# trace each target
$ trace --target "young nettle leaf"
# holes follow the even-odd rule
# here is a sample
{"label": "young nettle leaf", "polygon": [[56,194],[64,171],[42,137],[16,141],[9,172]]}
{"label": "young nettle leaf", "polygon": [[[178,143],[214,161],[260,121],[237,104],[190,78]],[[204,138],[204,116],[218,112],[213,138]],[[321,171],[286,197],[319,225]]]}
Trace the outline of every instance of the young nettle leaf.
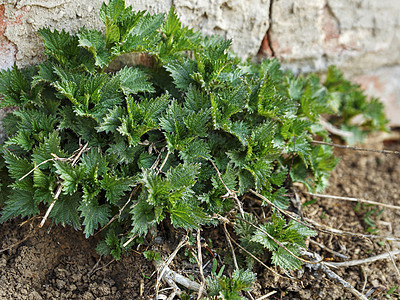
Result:
{"label": "young nettle leaf", "polygon": [[160,27],[165,16],[162,14],[155,15],[145,14],[145,12],[140,12],[137,14],[133,13],[129,13],[126,19],[124,19],[121,25],[125,30],[121,35],[120,42],[113,49],[113,55],[119,55],[124,53],[137,52],[151,53],[155,51],[155,46],[159,43],[161,38],[157,31]]}
{"label": "young nettle leaf", "polygon": [[106,204],[100,205],[92,201],[92,202],[83,201],[78,209],[81,213],[80,216],[84,219],[82,224],[85,228],[83,232],[85,233],[86,238],[92,235],[96,229],[100,226],[106,225],[111,217],[111,211],[110,206]]}
{"label": "young nettle leaf", "polygon": [[189,230],[196,229],[207,219],[205,213],[197,206],[191,206],[182,202],[172,206],[172,207],[169,211],[172,225],[176,228],[184,228],[185,230]]}
{"label": "young nettle leaf", "polygon": [[88,178],[96,179],[100,176],[104,176],[102,175],[108,170],[109,170],[108,166],[108,162],[106,158],[102,155],[99,148],[92,148],[91,150],[82,155],[81,160],[81,167],[85,169],[85,177]]}
{"label": "young nettle leaf", "polygon": [[154,209],[154,206],[150,205],[142,196],[136,204],[132,206],[130,213],[132,217],[132,235],[137,234],[141,236],[147,234],[148,230],[157,223],[156,217]]}
{"label": "young nettle leaf", "polygon": [[62,195],[57,199],[51,212],[49,216],[50,218],[54,219],[56,224],[65,224],[73,226],[75,229],[79,229],[81,226],[80,217],[78,211],[79,203],[82,197],[82,195],[78,192],[71,195],[65,196],[67,195]]}
{"label": "young nettle leaf", "polygon": [[4,222],[10,219],[18,216],[25,217],[30,217],[36,215],[40,213],[38,206],[39,202],[35,201],[35,200],[31,191],[25,191],[18,189],[13,189],[10,194],[8,199],[5,204],[5,206],[2,211],[2,214],[0,218],[0,223]]}
{"label": "young nettle leaf", "polygon": [[203,137],[207,135],[209,125],[208,124],[208,123],[211,118],[211,110],[209,109],[201,109],[201,110],[197,112],[191,111],[187,116],[183,118],[183,121],[188,129],[190,133]]}
{"label": "young nettle leaf", "polygon": [[134,184],[134,180],[131,178],[125,178],[123,177],[119,178],[116,176],[112,176],[108,174],[105,174],[100,182],[101,186],[106,192],[106,196],[107,200],[111,203],[117,203],[120,198],[124,195],[126,191],[130,190],[130,187]]}
{"label": "young nettle leaf", "polygon": [[147,92],[151,93],[155,91],[151,83],[147,81],[147,77],[146,73],[138,68],[126,67],[121,70],[118,73],[120,80],[121,88],[126,95],[132,94],[136,94],[140,92]]}
{"label": "young nettle leaf", "polygon": [[10,175],[13,179],[18,180],[20,179],[33,169],[33,164],[26,159],[17,157],[10,151],[5,148],[3,148],[3,155],[5,162],[7,165],[8,171]]}
{"label": "young nettle leaf", "polygon": [[161,29],[165,37],[160,44],[159,49],[159,56],[163,61],[167,62],[177,56],[174,54],[184,51],[193,51],[200,47],[200,34],[192,30],[187,27],[183,26],[174,10],[172,5],[171,8]]}
{"label": "young nettle leaf", "polygon": [[34,197],[38,202],[51,203],[54,201],[54,197],[53,192],[56,189],[57,183],[56,177],[53,175],[49,175],[49,174],[42,171],[38,168],[37,167],[34,171],[33,176],[33,186],[36,190],[34,192]]}
{"label": "young nettle leaf", "polygon": [[84,178],[85,172],[84,168],[80,166],[74,167],[72,166],[70,162],[60,161],[55,161],[54,164],[57,173],[63,181],[62,183],[63,191],[66,194],[72,194],[77,191],[78,185],[81,184],[82,179]]}
{"label": "young nettle leaf", "polygon": [[294,270],[297,269],[301,269],[302,262],[300,260],[293,256],[294,253],[297,257],[300,253],[298,250],[298,247],[292,245],[288,245],[287,248],[292,253],[290,253],[285,249],[280,247],[275,252],[274,250],[271,259],[272,263],[284,269]]}
{"label": "young nettle leaf", "polygon": [[120,30],[118,25],[120,24],[124,17],[126,12],[125,7],[125,1],[121,0],[115,1],[109,1],[109,5],[103,3],[99,12],[100,18],[106,26],[106,42],[108,48],[120,40]]}
{"label": "young nettle leaf", "polygon": [[111,61],[111,54],[107,51],[105,38],[101,32],[96,30],[82,30],[78,33],[79,41],[79,46],[83,47],[92,53],[95,60],[95,65],[101,68],[106,67]]}
{"label": "young nettle leaf", "polygon": [[64,30],[60,31],[60,32],[56,30],[52,31],[47,28],[43,28],[38,31],[38,33],[43,40],[44,45],[46,49],[46,53],[48,57],[52,57],[56,59],[62,66],[72,65],[77,62],[77,57],[79,52],[78,41],[78,36],[72,35]]}
{"label": "young nettle leaf", "polygon": [[190,84],[196,84],[192,78],[192,74],[197,71],[197,67],[195,62],[187,58],[182,60],[176,60],[169,62],[166,66],[167,71],[169,71],[174,81],[175,87],[182,90],[187,90]]}
{"label": "young nettle leaf", "polygon": [[104,131],[107,133],[113,132],[119,127],[122,125],[122,121],[120,120],[124,117],[125,113],[125,112],[123,108],[119,106],[115,106],[111,111],[110,109],[108,113],[100,124],[101,125],[97,127],[98,132],[100,132]]}
{"label": "young nettle leaf", "polygon": [[20,106],[24,106],[26,100],[28,100],[25,95],[30,92],[30,84],[29,80],[26,75],[26,71],[20,70],[15,64],[11,69],[5,70],[0,70],[0,93],[3,97],[0,107]]}
{"label": "young nettle leaf", "polygon": [[[60,139],[58,131],[53,131],[48,137],[44,139],[43,143],[36,147],[32,151],[32,159],[35,164],[39,166],[40,169],[48,168],[51,164],[51,159],[54,159],[54,157],[66,157],[67,155],[60,147]],[[45,161],[49,161],[45,163]]]}

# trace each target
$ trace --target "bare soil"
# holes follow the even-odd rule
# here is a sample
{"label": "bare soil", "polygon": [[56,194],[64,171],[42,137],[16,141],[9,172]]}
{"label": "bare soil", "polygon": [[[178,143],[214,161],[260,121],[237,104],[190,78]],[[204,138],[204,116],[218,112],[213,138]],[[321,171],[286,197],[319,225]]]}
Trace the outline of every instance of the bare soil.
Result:
{"label": "bare soil", "polygon": [[[98,236],[86,240],[82,233],[69,227],[53,226],[49,220],[44,228],[38,229],[39,219],[25,221],[17,219],[0,225],[0,299],[149,299],[154,297],[156,277],[153,265],[144,258],[142,254],[146,247],[142,245],[118,261],[114,261],[110,258],[100,258],[95,250]],[[360,198],[400,206],[400,156],[375,153],[336,149],[336,154],[342,158],[331,179],[331,186],[324,192],[328,194]],[[400,236],[400,210],[363,205],[341,200],[316,198],[315,202],[309,205],[303,206],[302,212],[304,216],[322,224],[345,231],[368,234],[368,231],[378,235]],[[348,289],[335,282],[324,273],[306,268],[302,273],[291,273],[292,279],[275,278],[268,270],[257,267],[258,279],[252,293],[254,299],[275,291],[268,299],[355,299]],[[351,267],[334,269],[334,272],[370,299],[386,299],[389,290],[400,285],[400,276],[394,264],[400,265],[400,256],[393,260],[387,259]],[[314,240],[352,260],[366,258],[400,248],[400,242],[386,241],[382,238],[371,239],[348,236],[319,233]],[[321,255],[325,261],[342,261],[340,257],[319,247],[311,242],[308,249]],[[383,143],[378,143],[363,145],[367,148],[400,150],[400,143],[387,141]],[[223,232],[212,231],[203,235],[219,238],[221,245],[217,243],[213,245],[215,251],[224,253],[222,247],[225,237]],[[170,268],[182,271],[188,263],[184,260],[185,255],[180,254]],[[171,246],[179,241],[174,241],[169,246],[160,239],[159,243],[166,253],[171,253]],[[303,204],[313,199],[308,195],[299,193]],[[398,299],[398,290],[390,295],[394,299]],[[204,261],[209,260],[210,255],[205,253]],[[168,295],[172,291],[166,290],[163,294]]]}

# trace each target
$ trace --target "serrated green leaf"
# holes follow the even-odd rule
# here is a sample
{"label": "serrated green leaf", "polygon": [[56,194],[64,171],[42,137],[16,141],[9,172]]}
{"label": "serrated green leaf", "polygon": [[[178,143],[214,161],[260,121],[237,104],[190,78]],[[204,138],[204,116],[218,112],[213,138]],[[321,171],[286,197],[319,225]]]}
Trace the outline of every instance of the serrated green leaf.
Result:
{"label": "serrated green leaf", "polygon": [[37,165],[41,164],[38,168],[43,169],[47,168],[51,165],[51,161],[44,163],[43,162],[47,160],[54,159],[54,155],[57,157],[63,158],[67,156],[67,155],[64,151],[60,149],[60,139],[59,134],[56,130],[47,137],[45,137],[43,142],[33,149],[32,154],[32,158],[33,162]]}
{"label": "serrated green leaf", "polygon": [[247,269],[248,270],[242,269],[238,269],[233,272],[232,277],[233,281],[235,281],[234,285],[236,290],[241,290],[250,291],[253,286],[256,279],[256,274]]}
{"label": "serrated green leaf", "polygon": [[190,230],[194,229],[199,228],[201,222],[205,220],[205,215],[202,210],[198,207],[192,207],[188,205],[183,202],[179,202],[169,210],[172,225],[176,228],[182,228],[186,230]]}
{"label": "serrated green leaf", "polygon": [[211,159],[210,148],[208,143],[201,139],[197,139],[192,141],[191,141],[185,145],[183,149],[179,152],[179,156],[187,163],[190,163],[195,162],[200,160],[198,159],[203,159],[207,160]]}
{"label": "serrated green leaf", "polygon": [[121,126],[121,120],[124,116],[125,113],[123,108],[119,106],[117,106],[112,109],[113,110],[109,110],[109,112],[106,116],[101,124],[97,127],[97,132],[101,132],[105,131],[106,133],[113,132],[120,126]]}
{"label": "serrated green leaf", "polygon": [[157,158],[152,154],[147,153],[149,152],[142,152],[139,157],[138,162],[137,160],[138,166],[141,170],[142,168],[147,169],[151,168],[155,162]]}
{"label": "serrated green leaf", "polygon": [[127,66],[118,72],[119,79],[120,77],[120,82],[121,88],[126,95],[132,94],[136,94],[140,92],[147,92],[151,93],[154,92],[154,88],[152,84],[147,79],[147,74],[143,71],[138,68],[132,67],[127,67]]}
{"label": "serrated green leaf", "polygon": [[186,60],[182,62],[178,61],[174,61],[167,64],[166,69],[170,72],[175,84],[176,88],[183,90],[187,90],[188,89],[190,84],[194,83],[192,78],[191,75],[195,72],[197,71],[196,65],[193,61],[186,59],[188,60]]}
{"label": "serrated green leaf", "polygon": [[81,224],[80,223],[80,217],[78,213],[78,209],[79,203],[81,199],[81,195],[79,193],[75,193],[67,196],[62,196],[55,202],[50,214],[49,217],[53,219],[56,224],[64,224],[73,226],[75,229],[79,229]]}
{"label": "serrated green leaf", "polygon": [[[287,251],[279,246],[278,250],[273,252],[271,257],[272,263],[284,269],[292,270],[301,269],[302,262]],[[286,247],[293,253],[294,251],[294,254],[298,255],[297,248],[295,247]]]}
{"label": "serrated green leaf", "polygon": [[134,183],[133,179],[131,178],[127,178],[114,176],[107,174],[105,174],[100,182],[101,183],[101,187],[106,191],[106,196],[107,200],[111,203],[117,203],[120,198],[126,191],[130,190],[130,188]]}
{"label": "serrated green leaf", "polygon": [[27,159],[23,159],[16,156],[8,150],[4,148],[3,150],[3,154],[5,161],[6,164],[11,177],[16,180],[18,180],[21,178],[33,169],[33,164],[28,161]]}
{"label": "serrated green leaf", "polygon": [[141,236],[147,234],[150,227],[156,224],[155,215],[153,210],[153,206],[149,204],[144,200],[140,200],[137,204],[133,205],[133,206],[130,212],[132,216],[132,234],[137,234]]}
{"label": "serrated green leaf", "polygon": [[79,166],[75,167],[75,168],[71,166],[70,162],[58,161],[54,161],[54,165],[56,169],[56,173],[60,176],[63,181],[62,183],[63,191],[66,194],[72,194],[76,192],[79,184],[80,184],[85,175],[85,170],[83,167]]}
{"label": "serrated green leaf", "polygon": [[108,162],[106,158],[101,154],[100,149],[101,148],[92,148],[92,149],[82,155],[81,160],[81,167],[85,169],[85,174],[87,178],[91,178],[96,179],[100,176],[102,176],[108,169]]}
{"label": "serrated green leaf", "polygon": [[106,39],[100,31],[94,30],[82,30],[78,33],[79,41],[79,46],[83,47],[92,53],[94,57],[95,61],[95,65],[101,68],[108,66],[111,61],[111,56],[106,48]]}
{"label": "serrated green leaf", "polygon": [[35,142],[32,138],[31,136],[31,132],[30,132],[26,130],[21,130],[17,132],[17,134],[10,138],[6,143],[6,145],[8,145],[12,144],[20,146],[23,149],[27,151],[30,151],[32,148]]}
{"label": "serrated green leaf", "polygon": [[211,111],[210,109],[204,110],[203,109],[197,112],[195,112],[189,113],[183,120],[190,133],[203,137],[207,135],[208,127],[209,127],[207,123],[208,123],[211,118]]}
{"label": "serrated green leaf", "polygon": [[169,195],[170,189],[168,182],[162,180],[161,176],[158,176],[154,170],[142,170],[142,180],[144,185],[147,189],[148,193],[148,197],[147,200],[150,204],[155,205],[160,205],[164,204],[163,201],[165,201],[167,196]]}
{"label": "serrated green leaf", "polygon": [[52,31],[47,28],[43,28],[38,31],[38,33],[41,37],[46,48],[46,54],[53,57],[62,65],[66,65],[73,64],[74,62],[77,55],[79,50],[78,43],[78,37],[74,36],[63,30],[59,32],[56,30]]}
{"label": "serrated green leaf", "polygon": [[11,193],[3,208],[1,212],[0,223],[2,223],[14,217],[20,216],[23,217],[30,217],[39,214],[40,212],[38,205],[33,196],[32,192],[24,191],[18,189],[14,189]]}
{"label": "serrated green leaf", "polygon": [[174,168],[170,168],[166,175],[166,179],[170,182],[170,189],[178,189],[191,187],[195,184],[197,175],[199,174],[200,165],[196,164],[180,164]]}
{"label": "serrated green leaf", "polygon": [[110,206],[106,204],[100,205],[94,203],[83,201],[77,210],[82,212],[80,216],[83,218],[83,223],[82,223],[85,228],[83,232],[85,233],[85,237],[87,238],[92,235],[97,228],[103,226],[107,224],[111,216],[111,211]]}

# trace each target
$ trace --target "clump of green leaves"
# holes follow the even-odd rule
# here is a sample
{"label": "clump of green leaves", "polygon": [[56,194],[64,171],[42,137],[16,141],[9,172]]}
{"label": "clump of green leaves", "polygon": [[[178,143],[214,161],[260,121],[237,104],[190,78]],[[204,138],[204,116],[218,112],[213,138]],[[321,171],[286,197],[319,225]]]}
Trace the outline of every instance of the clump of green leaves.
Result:
{"label": "clump of green leaves", "polygon": [[330,117],[330,121],[334,124],[339,126],[342,130],[350,132],[354,135],[350,137],[345,137],[346,143],[353,144],[362,141],[370,132],[378,130],[383,131],[388,131],[387,125],[388,121],[384,113],[383,104],[376,98],[368,99],[360,86],[345,79],[343,75],[335,66],[331,66],[328,71],[327,77],[324,84],[330,94],[332,101],[335,114]]}
{"label": "clump of green leaves", "polygon": [[210,299],[235,300],[248,299],[241,296],[240,291],[250,291],[254,284],[256,278],[256,274],[248,270],[239,269],[234,271],[231,278],[228,277],[222,274],[226,266],[223,266],[217,274],[216,269],[216,260],[214,260],[212,274],[207,280],[209,300]]}
{"label": "clump of green leaves", "polygon": [[[219,225],[218,214],[223,216],[237,205],[234,199],[241,201],[251,188],[280,208],[288,208],[291,184],[295,181],[303,182],[310,190],[321,190],[327,185],[329,174],[337,162],[329,146],[312,144],[314,137],[329,142],[329,137],[318,121],[320,115],[333,113],[332,94],[314,75],[304,78],[282,73],[278,60],[267,60],[258,65],[243,63],[229,52],[230,42],[219,37],[204,37],[181,24],[172,8],[168,15],[134,11],[121,0],[113,0],[101,6],[100,17],[106,28],[106,35],[97,30],[82,29],[75,35],[62,31],[43,29],[39,31],[46,49],[47,61],[25,69],[14,68],[0,72],[0,93],[3,97],[2,106],[17,108],[3,120],[9,138],[2,147],[2,209],[0,223],[17,216],[26,217],[38,215],[45,209],[56,224],[68,224],[90,236],[99,228],[104,227],[105,240],[98,245],[98,252],[119,258],[137,236],[142,237],[162,222],[188,232],[209,224]],[[238,227],[237,232],[245,248],[272,253],[271,263],[287,269],[300,268],[300,261],[266,235],[252,229]],[[297,256],[305,238],[315,233],[293,221],[288,222],[273,210],[267,221],[259,226]],[[124,67],[114,73],[107,68],[114,59],[133,52],[145,55],[150,63]],[[220,283],[235,287],[235,282],[224,279]]]}

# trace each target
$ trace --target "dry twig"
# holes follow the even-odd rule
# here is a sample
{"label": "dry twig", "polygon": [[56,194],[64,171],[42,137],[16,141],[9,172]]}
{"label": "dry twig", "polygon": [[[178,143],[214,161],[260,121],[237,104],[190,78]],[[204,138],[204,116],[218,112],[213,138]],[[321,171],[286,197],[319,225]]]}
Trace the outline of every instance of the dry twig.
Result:
{"label": "dry twig", "polygon": [[[262,261],[250,252],[243,247],[233,239],[231,238],[228,230],[227,229],[225,233],[226,233],[230,241],[231,241],[238,247],[247,254],[254,259],[263,266],[270,271],[275,275],[282,278],[286,278],[285,277],[279,274],[271,268],[269,267]],[[230,224],[231,222],[226,218],[222,216],[218,215],[217,214],[217,218],[223,222],[224,224],[226,223]]]}
{"label": "dry twig", "polygon": [[378,255],[363,259],[358,260],[354,260],[342,262],[325,262],[325,265],[336,268],[343,267],[347,267],[370,263],[380,260],[386,259],[390,259],[391,256],[395,256],[400,254],[400,250],[394,250],[396,251],[392,251]]}
{"label": "dry twig", "polygon": [[338,136],[345,137],[352,137],[354,134],[351,132],[342,130],[334,126],[330,123],[321,117],[320,117],[319,121],[323,128],[324,129],[329,132]]}
{"label": "dry twig", "polygon": [[[55,204],[62,191],[62,186],[59,182],[56,192],[54,196],[54,200],[50,205],[45,214],[38,228],[42,228],[47,219]],[[89,142],[88,142],[78,150],[77,154],[74,153],[72,156],[67,159],[68,160],[72,160],[71,166],[75,166],[75,165],[87,147]],[[64,160],[62,159],[57,157],[56,155],[52,154],[52,156],[54,156],[56,160]]]}
{"label": "dry twig", "polygon": [[386,253],[388,253],[392,263],[397,273],[398,279],[399,283],[400,281],[400,273],[395,261],[394,260],[394,259],[390,251],[388,243],[385,240],[385,246],[388,252]]}
{"label": "dry twig", "polygon": [[226,239],[228,243],[230,250],[231,248],[232,256],[235,268],[237,270],[239,269],[236,258],[235,252],[233,246],[231,242],[231,239],[226,227],[226,223],[224,221],[223,226],[223,228],[225,233]]}
{"label": "dry twig", "polygon": [[[160,281],[163,280],[167,282],[174,290],[177,295],[180,295],[181,291],[179,287],[178,287],[176,283],[181,285],[190,290],[199,291],[201,285],[170,269],[169,266],[174,258],[177,254],[180,249],[186,245],[188,241],[188,237],[186,235],[180,242],[176,248],[171,254],[165,262],[161,261],[154,261],[155,266],[158,274],[157,278],[156,287],[156,297],[157,299],[159,289]],[[203,292],[204,296],[206,293],[204,290]]]}
{"label": "dry twig", "polygon": [[[93,267],[91,271],[88,274],[88,276],[90,276],[99,270],[103,269],[104,268],[105,268],[117,260],[113,259],[111,261],[104,265],[100,267],[96,268]],[[100,262],[100,261],[101,260],[97,261]],[[97,264],[96,262],[96,264],[95,267]]]}
{"label": "dry twig", "polygon": [[17,242],[11,245],[6,247],[7,248],[0,249],[0,253],[7,251],[22,243],[28,239],[32,236],[33,236],[35,232],[33,229],[33,232],[31,232],[27,235],[21,240],[20,240]]}
{"label": "dry twig", "polygon": [[336,196],[332,195],[322,194],[306,192],[305,193],[311,196],[322,198],[325,198],[334,199],[347,201],[364,203],[371,204],[378,206],[386,207],[388,208],[395,209],[399,209],[400,211],[400,206],[398,206],[382,203],[368,200],[359,198],[349,197]]}
{"label": "dry twig", "polygon": [[306,221],[314,225],[315,226],[319,227],[319,231],[329,234],[343,235],[354,236],[359,238],[372,239],[383,239],[391,241],[400,241],[400,238],[391,236],[377,235],[368,234],[356,233],[348,231],[344,231],[324,225],[320,224],[317,222],[311,219],[307,218],[305,218]]}
{"label": "dry twig", "polygon": [[210,159],[209,161],[210,161],[216,171],[219,178],[221,182],[224,186],[227,191],[227,195],[223,197],[229,197],[233,198],[236,202],[238,206],[241,215],[244,219],[244,211],[242,205],[235,192],[229,189],[224,182],[221,174],[214,162]]}
{"label": "dry twig", "polygon": [[371,152],[386,154],[388,154],[400,156],[400,152],[399,151],[385,150],[379,150],[363,148],[358,147],[354,147],[346,145],[342,145],[338,144],[325,142],[313,140],[312,143],[317,144],[332,146],[338,148],[354,150],[358,151]]}
{"label": "dry twig", "polygon": [[277,291],[273,291],[261,297],[256,299],[257,300],[263,300],[268,298],[276,293],[277,293]]}
{"label": "dry twig", "polygon": [[318,242],[311,239],[309,239],[310,242],[314,244],[328,252],[333,254],[339,257],[344,259],[348,259],[349,257],[345,255],[335,251]]}
{"label": "dry twig", "polygon": [[198,258],[197,260],[199,268],[201,279],[201,283],[200,288],[198,294],[198,298],[196,299],[201,299],[202,295],[203,295],[203,291],[205,288],[206,283],[205,280],[203,269],[203,263],[201,247],[200,234],[200,229],[198,229],[197,232],[197,250]]}
{"label": "dry twig", "polygon": [[[368,300],[368,298],[363,294],[357,290],[350,284],[341,277],[335,273],[327,267],[327,263],[323,262],[319,262],[321,263],[313,264],[304,264],[309,268],[315,270],[320,270],[324,272],[327,276],[336,282],[340,283],[343,287],[350,291],[357,299],[362,300]],[[318,254],[305,251],[302,253],[306,255],[311,259],[313,259],[316,261],[321,261],[321,257]]]}

